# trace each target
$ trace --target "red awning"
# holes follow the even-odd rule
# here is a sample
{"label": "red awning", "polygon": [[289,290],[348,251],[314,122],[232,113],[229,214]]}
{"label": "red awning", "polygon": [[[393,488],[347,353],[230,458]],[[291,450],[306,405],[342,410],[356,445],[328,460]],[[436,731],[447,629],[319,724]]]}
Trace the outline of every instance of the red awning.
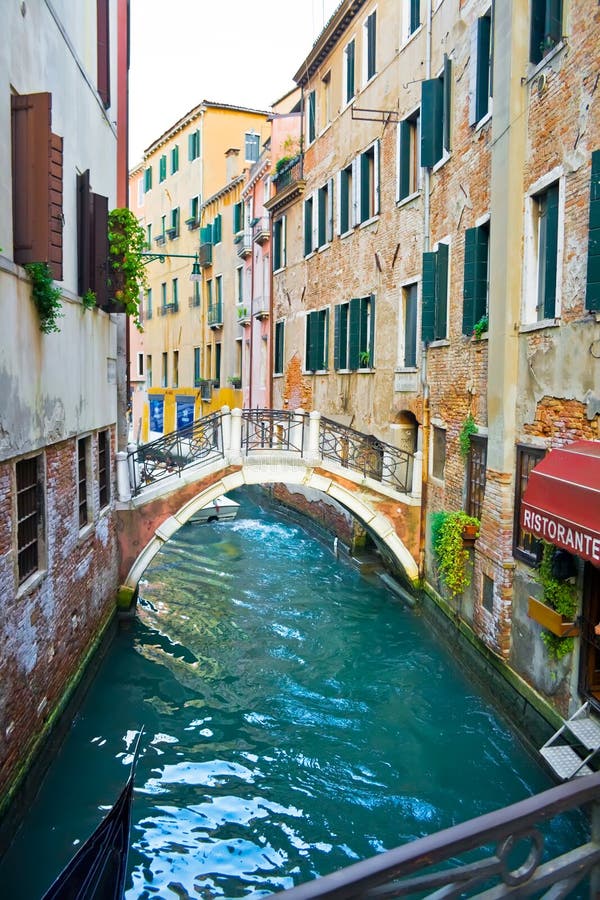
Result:
{"label": "red awning", "polygon": [[521,527],[536,537],[562,548],[600,567],[600,441],[577,441],[563,448],[552,449],[531,471],[522,501],[521,512]]}

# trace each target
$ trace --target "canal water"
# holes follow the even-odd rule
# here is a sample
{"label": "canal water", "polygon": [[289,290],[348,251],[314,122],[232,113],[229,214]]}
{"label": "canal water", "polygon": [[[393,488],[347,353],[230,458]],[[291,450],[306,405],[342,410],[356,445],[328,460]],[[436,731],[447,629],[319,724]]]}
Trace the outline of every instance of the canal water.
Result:
{"label": "canal water", "polygon": [[[37,900],[112,803],[125,780],[135,731],[144,724],[143,752],[137,767],[126,898],[241,898],[254,891],[271,893],[549,788],[552,782],[504,721],[472,685],[426,621],[377,584],[368,582],[302,529],[262,510],[240,492],[242,506],[235,522],[185,526],[156,557],[141,586],[138,619],[118,633],[25,822],[0,866],[0,896]],[[561,845],[561,824],[549,835],[552,846]]]}

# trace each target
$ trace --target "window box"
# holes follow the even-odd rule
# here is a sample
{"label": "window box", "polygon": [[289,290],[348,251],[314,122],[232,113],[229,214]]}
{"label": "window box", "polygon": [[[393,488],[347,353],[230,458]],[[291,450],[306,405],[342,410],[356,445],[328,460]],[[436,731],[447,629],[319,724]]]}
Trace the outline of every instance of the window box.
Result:
{"label": "window box", "polygon": [[166,234],[170,240],[172,240],[179,236],[176,228],[175,227],[171,227],[166,229]]}
{"label": "window box", "polygon": [[553,609],[541,601],[529,595],[528,602],[528,616],[542,626],[543,628],[560,637],[573,637],[579,635],[579,628],[576,623],[567,620]]}
{"label": "window box", "polygon": [[193,230],[199,227],[200,222],[199,218],[195,217],[191,217],[187,219],[186,218],[185,223],[189,230]]}

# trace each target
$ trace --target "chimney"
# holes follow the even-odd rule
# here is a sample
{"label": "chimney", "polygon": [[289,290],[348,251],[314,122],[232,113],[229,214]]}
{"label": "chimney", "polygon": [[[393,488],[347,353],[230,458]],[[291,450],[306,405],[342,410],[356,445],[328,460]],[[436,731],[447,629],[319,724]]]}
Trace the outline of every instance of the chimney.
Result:
{"label": "chimney", "polygon": [[226,160],[226,179],[228,182],[236,178],[240,174],[238,171],[238,159],[240,151],[239,148],[230,148],[225,152]]}

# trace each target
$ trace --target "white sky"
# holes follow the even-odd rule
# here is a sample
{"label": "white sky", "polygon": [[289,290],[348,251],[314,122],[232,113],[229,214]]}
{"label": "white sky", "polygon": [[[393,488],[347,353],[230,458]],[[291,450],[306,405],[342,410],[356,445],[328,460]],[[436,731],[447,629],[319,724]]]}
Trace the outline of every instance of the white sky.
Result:
{"label": "white sky", "polygon": [[339,4],[339,0],[131,0],[130,139],[130,166],[141,160],[143,151],[173,123],[204,99],[265,110],[295,85],[292,78],[308,54],[323,26]]}

